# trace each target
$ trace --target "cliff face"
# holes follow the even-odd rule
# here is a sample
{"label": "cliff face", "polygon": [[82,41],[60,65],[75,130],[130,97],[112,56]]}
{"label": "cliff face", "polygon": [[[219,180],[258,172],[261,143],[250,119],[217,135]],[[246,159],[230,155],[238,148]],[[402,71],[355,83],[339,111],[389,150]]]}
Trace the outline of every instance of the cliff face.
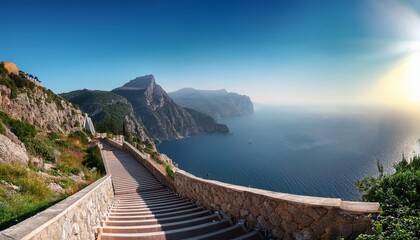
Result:
{"label": "cliff face", "polygon": [[221,90],[198,90],[190,88],[185,88],[168,94],[178,105],[183,107],[190,108],[200,112],[205,113],[217,119],[222,117],[233,116],[238,116],[253,113],[254,110],[253,105],[249,97],[244,95],[240,95],[236,93],[230,93],[223,89]]}
{"label": "cliff face", "polygon": [[82,130],[82,126],[84,118],[82,112],[76,108],[70,103],[66,101],[52,92],[28,79],[25,76],[21,71],[17,76],[15,73],[10,73],[5,69],[3,63],[0,66],[0,111],[6,112],[12,118],[28,122],[38,127],[53,131],[60,131],[66,133],[74,131]]}
{"label": "cliff face", "polygon": [[131,104],[123,97],[114,93],[105,91],[89,90],[84,89],[61,94],[62,97],[79,106],[83,112],[88,113],[94,123],[96,130],[102,132],[110,131],[115,134],[123,134],[124,127],[132,134],[137,137],[142,141],[154,142],[149,137],[146,132],[144,125],[135,118]]}
{"label": "cliff face", "polygon": [[136,116],[138,118],[144,123],[150,134],[161,140],[175,139],[194,134],[199,133],[199,128],[190,114],[185,110],[177,105],[155,81],[153,75],[146,75],[148,76],[139,77],[127,83],[121,87],[112,90],[112,92],[125,97],[132,105]]}
{"label": "cliff face", "polygon": [[214,118],[208,115],[189,108],[184,108],[193,118],[196,123],[198,123],[199,129],[200,132],[204,132],[213,133],[217,132],[220,133],[229,133],[229,128],[224,124],[218,124]]}

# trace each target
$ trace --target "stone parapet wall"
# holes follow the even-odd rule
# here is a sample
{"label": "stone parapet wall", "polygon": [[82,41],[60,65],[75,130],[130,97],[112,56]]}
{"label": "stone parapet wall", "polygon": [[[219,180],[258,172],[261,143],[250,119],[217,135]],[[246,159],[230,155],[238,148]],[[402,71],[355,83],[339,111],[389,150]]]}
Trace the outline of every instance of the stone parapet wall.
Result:
{"label": "stone parapet wall", "polygon": [[95,240],[96,228],[100,223],[113,202],[114,195],[111,176],[107,175],[75,194],[28,219],[7,229],[0,232],[0,240],[18,239],[27,240],[64,239]]}
{"label": "stone parapet wall", "polygon": [[322,198],[280,193],[245,187],[199,178],[179,169],[175,174],[175,184],[176,192],[180,195],[195,200],[199,204],[208,207],[232,218],[237,221],[241,220],[249,227],[268,231],[274,238],[283,239],[336,239],[341,236],[347,239],[354,239],[358,234],[366,232],[371,229],[368,213],[377,213],[379,209],[379,203],[351,202],[343,201],[337,198]]}
{"label": "stone parapet wall", "polygon": [[247,227],[260,229],[270,234],[276,239],[337,239],[341,237],[348,239],[354,239],[358,234],[370,231],[371,227],[369,214],[379,212],[380,208],[378,203],[344,201],[338,198],[325,198],[288,194],[234,185],[216,181],[199,178],[182,170],[176,169],[174,178],[169,177],[161,166],[124,141],[123,148],[127,150],[156,177],[165,185],[171,188],[181,196],[191,199],[201,205],[219,212],[235,221],[244,223]]}

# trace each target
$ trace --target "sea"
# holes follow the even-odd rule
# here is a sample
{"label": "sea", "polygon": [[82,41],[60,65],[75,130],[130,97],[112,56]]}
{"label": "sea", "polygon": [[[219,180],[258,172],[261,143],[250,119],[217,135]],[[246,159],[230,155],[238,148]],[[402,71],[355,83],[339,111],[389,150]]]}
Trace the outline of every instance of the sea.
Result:
{"label": "sea", "polygon": [[377,163],[382,164],[387,174],[394,172],[393,164],[402,160],[403,155],[409,158],[420,153],[420,121],[413,114],[347,107],[320,107],[256,105],[254,113],[249,115],[219,119],[218,122],[226,124],[230,130],[230,134],[201,134],[182,139],[163,142],[158,145],[158,150],[167,155],[177,163],[178,167],[199,177],[245,186],[286,193],[324,197],[334,197],[346,200],[360,200],[361,194],[355,186],[355,182],[367,176],[378,176]]}

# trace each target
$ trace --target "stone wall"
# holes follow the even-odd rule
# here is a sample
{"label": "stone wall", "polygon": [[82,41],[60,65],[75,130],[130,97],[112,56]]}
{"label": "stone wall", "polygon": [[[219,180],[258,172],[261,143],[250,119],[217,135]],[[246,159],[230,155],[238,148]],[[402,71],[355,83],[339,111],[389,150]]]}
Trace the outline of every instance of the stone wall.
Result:
{"label": "stone wall", "polygon": [[348,239],[354,239],[359,233],[368,232],[371,228],[369,214],[379,212],[380,207],[378,203],[354,202],[346,201],[336,198],[323,198],[297,195],[275,192],[223,183],[218,181],[202,179],[178,169],[174,169],[175,173],[174,179],[168,176],[162,167],[124,141],[123,148],[127,150],[165,185],[174,190],[181,196],[191,199],[201,205],[216,211],[230,218],[235,222],[242,222],[248,227],[265,231],[276,239],[337,239],[341,237]]}
{"label": "stone wall", "polygon": [[368,213],[377,213],[379,209],[379,203],[352,202],[344,201],[337,198],[322,198],[280,193],[245,187],[199,178],[179,169],[175,174],[175,184],[176,192],[180,195],[194,200],[199,204],[208,207],[230,217],[235,221],[241,220],[250,228],[255,228],[268,231],[274,238],[281,239],[336,239],[341,236],[347,239],[354,239],[359,233],[368,232],[371,228]]}
{"label": "stone wall", "polygon": [[30,240],[46,240],[44,239],[54,240],[58,239],[65,240],[70,239],[91,240],[95,240],[96,227],[100,225],[100,222],[113,202],[114,194],[111,179],[111,175],[107,175],[94,183],[75,194],[56,204],[42,212],[20,223],[0,232],[0,240],[10,240],[15,239]]}

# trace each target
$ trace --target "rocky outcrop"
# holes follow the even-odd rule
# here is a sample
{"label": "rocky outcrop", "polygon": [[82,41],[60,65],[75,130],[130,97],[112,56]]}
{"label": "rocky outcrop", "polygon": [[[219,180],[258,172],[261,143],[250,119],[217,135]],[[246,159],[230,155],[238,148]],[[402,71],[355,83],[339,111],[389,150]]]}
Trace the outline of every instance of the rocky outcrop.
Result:
{"label": "rocky outcrop", "polygon": [[248,96],[242,95],[235,93],[228,92],[224,89],[220,90],[198,90],[191,88],[185,88],[174,92],[169,93],[169,95],[178,105],[186,108],[190,108],[200,112],[205,113],[217,119],[222,117],[233,116],[238,116],[253,113],[254,109],[253,104]]}
{"label": "rocky outcrop", "polygon": [[193,118],[189,113],[175,103],[160,86],[156,84],[153,75],[146,75],[148,76],[139,77],[133,80],[119,88],[112,90],[112,92],[125,97],[133,106],[136,117],[143,122],[151,135],[161,140],[175,139],[198,133],[199,129]]}
{"label": "rocky outcrop", "polygon": [[28,165],[29,158],[26,149],[22,146],[12,141],[12,140],[5,136],[0,134],[0,164],[17,162],[24,165]]}
{"label": "rocky outcrop", "polygon": [[12,62],[4,62],[4,67],[8,72],[10,74],[12,73],[17,75],[18,73],[19,75],[19,70],[16,64]]}
{"label": "rocky outcrop", "polygon": [[0,85],[0,111],[5,112],[15,119],[28,122],[38,127],[47,129],[53,131],[60,131],[66,133],[81,130],[84,119],[81,111],[77,109],[71,104],[56,96],[53,97],[45,91],[45,89],[36,85],[32,91],[25,93],[19,93],[16,98],[11,99],[11,89],[3,85]]}

